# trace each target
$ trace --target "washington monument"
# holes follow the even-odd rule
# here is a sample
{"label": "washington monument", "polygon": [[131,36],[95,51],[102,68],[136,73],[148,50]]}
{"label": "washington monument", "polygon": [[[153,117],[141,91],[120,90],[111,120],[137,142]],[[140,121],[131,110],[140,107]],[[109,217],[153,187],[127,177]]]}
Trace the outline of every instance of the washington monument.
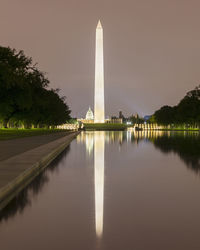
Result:
{"label": "washington monument", "polygon": [[103,47],[103,29],[100,20],[99,21],[96,30],[96,41],[95,60],[95,97],[94,104],[95,102],[94,113],[94,119],[95,123],[104,123],[105,119],[105,113],[104,108],[105,110],[104,103],[104,66]]}

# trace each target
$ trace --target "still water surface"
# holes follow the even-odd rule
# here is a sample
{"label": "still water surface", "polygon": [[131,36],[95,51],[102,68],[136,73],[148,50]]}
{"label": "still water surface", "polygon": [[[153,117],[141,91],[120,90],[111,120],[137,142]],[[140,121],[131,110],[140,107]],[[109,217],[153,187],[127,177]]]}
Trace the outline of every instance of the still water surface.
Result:
{"label": "still water surface", "polygon": [[47,250],[94,250],[98,249],[103,250],[185,250],[200,249],[200,137],[198,133],[164,133],[158,132],[150,133],[134,132],[83,132],[71,143],[70,147],[26,188],[8,206],[1,214],[0,221],[0,249],[5,250]]}

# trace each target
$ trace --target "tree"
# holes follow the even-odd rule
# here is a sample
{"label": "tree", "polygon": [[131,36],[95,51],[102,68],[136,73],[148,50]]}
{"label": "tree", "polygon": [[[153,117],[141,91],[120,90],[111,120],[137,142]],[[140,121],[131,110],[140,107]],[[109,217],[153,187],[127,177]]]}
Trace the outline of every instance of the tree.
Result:
{"label": "tree", "polygon": [[65,123],[66,121],[67,120],[71,118],[70,116],[70,112],[69,108],[65,102],[65,98],[64,97],[60,98],[58,94],[58,91],[56,90],[50,89],[52,90],[45,90],[43,94],[43,100],[44,100],[39,107],[41,116],[40,119],[39,123],[49,125],[47,126],[53,125],[57,125]]}
{"label": "tree", "polygon": [[0,47],[0,117],[3,121],[6,128],[9,120],[12,116],[21,110],[28,108],[30,108],[31,104],[31,94],[30,87],[26,80],[27,71],[28,71],[32,63],[32,59],[25,56],[23,51],[16,52],[16,50],[8,48]]}
{"label": "tree", "polygon": [[174,124],[190,124],[188,125],[200,124],[200,85],[195,88],[195,89],[188,92],[185,97],[181,100],[177,106],[172,107],[168,106],[164,106],[155,112],[153,116],[156,123],[165,125]]}
{"label": "tree", "polygon": [[173,123],[174,121],[174,109],[171,107],[166,105],[166,106],[161,107],[161,109],[156,111],[154,115],[154,117],[155,117],[158,124],[163,124],[167,125]]}
{"label": "tree", "polygon": [[181,100],[176,109],[177,117],[177,121],[181,123],[190,123],[188,124],[200,123],[200,85],[193,90],[188,92],[185,97]]}
{"label": "tree", "polygon": [[65,102],[65,97],[60,97],[58,93],[60,91],[54,89],[48,90],[49,81],[43,72],[37,69],[36,65],[32,65],[32,58],[26,57],[23,51],[17,52],[15,49],[0,47],[0,119],[6,128],[9,121],[15,124],[22,123],[26,126],[33,124],[36,126],[40,125],[44,126],[57,125],[64,123],[70,118],[70,111],[68,106]]}

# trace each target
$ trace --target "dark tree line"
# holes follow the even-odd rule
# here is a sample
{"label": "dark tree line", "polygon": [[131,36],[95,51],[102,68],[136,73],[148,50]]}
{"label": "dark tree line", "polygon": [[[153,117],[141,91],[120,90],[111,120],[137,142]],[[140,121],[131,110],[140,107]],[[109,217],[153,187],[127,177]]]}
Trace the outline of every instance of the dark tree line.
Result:
{"label": "dark tree line", "polygon": [[49,81],[43,72],[38,69],[32,61],[32,58],[25,56],[24,51],[17,51],[8,47],[0,47],[0,121],[6,128],[8,125],[17,126],[23,125],[28,128],[32,125],[35,127],[53,126],[61,124],[66,122],[66,120],[70,119],[70,111],[68,106],[65,101],[65,97],[59,97],[58,90],[52,89],[48,89]]}
{"label": "dark tree line", "polygon": [[144,122],[144,120],[141,116],[140,118],[138,114],[134,116],[133,115],[128,118],[129,122],[130,120],[132,124],[143,124]]}
{"label": "dark tree line", "polygon": [[165,125],[174,124],[185,124],[194,126],[200,124],[200,85],[195,88],[195,89],[188,92],[184,98],[180,101],[178,105],[172,107],[170,106],[164,106],[160,108],[160,109],[156,111],[150,120],[152,122]]}

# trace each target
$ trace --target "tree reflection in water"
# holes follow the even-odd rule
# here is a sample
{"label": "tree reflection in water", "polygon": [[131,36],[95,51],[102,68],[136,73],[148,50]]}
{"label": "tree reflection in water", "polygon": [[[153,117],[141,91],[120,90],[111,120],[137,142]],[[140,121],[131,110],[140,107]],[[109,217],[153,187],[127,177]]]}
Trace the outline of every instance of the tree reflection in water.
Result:
{"label": "tree reflection in water", "polygon": [[[120,148],[125,143],[131,143],[139,146],[141,142],[151,143],[164,154],[174,153],[178,155],[184,162],[188,168],[192,170],[196,173],[200,172],[200,132],[182,132],[146,131],[141,132],[125,131],[124,132],[120,131],[110,131],[108,132],[104,132],[103,140],[105,141],[105,144],[119,143]],[[10,217],[12,217],[17,213],[22,213],[27,206],[31,206],[31,198],[39,193],[43,188],[45,184],[49,182],[48,171],[59,171],[57,166],[59,161],[64,160],[70,149],[69,146],[48,168],[35,178],[33,182],[30,184],[22,191],[10,202],[6,208],[1,211],[0,216],[0,221],[6,220]],[[77,137],[78,142],[81,143],[85,143],[87,139],[87,153],[90,154],[92,153],[94,145],[94,132],[84,132]]]}
{"label": "tree reflection in water", "polygon": [[193,134],[188,134],[184,136],[180,134],[174,134],[170,136],[165,135],[157,138],[153,140],[152,141],[156,148],[160,149],[162,152],[167,154],[172,152],[176,154],[184,161],[187,166],[188,167],[196,172],[200,172],[200,135],[195,133]]}
{"label": "tree reflection in water", "polygon": [[66,155],[68,154],[70,150],[70,146],[68,146],[67,149],[62,152],[46,169],[42,172],[25,188],[0,212],[0,221],[7,220],[11,217],[13,217],[18,213],[23,213],[24,209],[28,206],[32,205],[31,201],[32,197],[37,195],[37,194],[41,192],[45,185],[49,181],[48,172],[58,171],[58,162],[59,162],[65,159]]}
{"label": "tree reflection in water", "polygon": [[[154,143],[153,144],[157,150],[158,148],[162,152],[166,154],[171,153],[175,153],[183,160],[187,167],[188,167],[198,173],[200,169],[200,132],[189,132],[157,131],[105,131],[105,143],[110,144],[118,142],[121,147],[124,143],[131,142],[132,144],[139,145],[142,141]],[[79,140],[85,143],[89,138],[93,142],[94,132],[86,132],[82,134],[79,138]],[[93,143],[90,146],[93,147]]]}
{"label": "tree reflection in water", "polygon": [[155,148],[160,150],[161,152],[166,154],[173,153],[177,154],[180,158],[182,160],[183,160],[187,167],[191,169],[197,173],[200,171],[200,133],[198,132],[187,132],[153,131],[145,131],[143,132],[132,132],[131,135],[131,139],[132,143],[136,143],[138,144],[142,141],[150,141],[155,147]]}

